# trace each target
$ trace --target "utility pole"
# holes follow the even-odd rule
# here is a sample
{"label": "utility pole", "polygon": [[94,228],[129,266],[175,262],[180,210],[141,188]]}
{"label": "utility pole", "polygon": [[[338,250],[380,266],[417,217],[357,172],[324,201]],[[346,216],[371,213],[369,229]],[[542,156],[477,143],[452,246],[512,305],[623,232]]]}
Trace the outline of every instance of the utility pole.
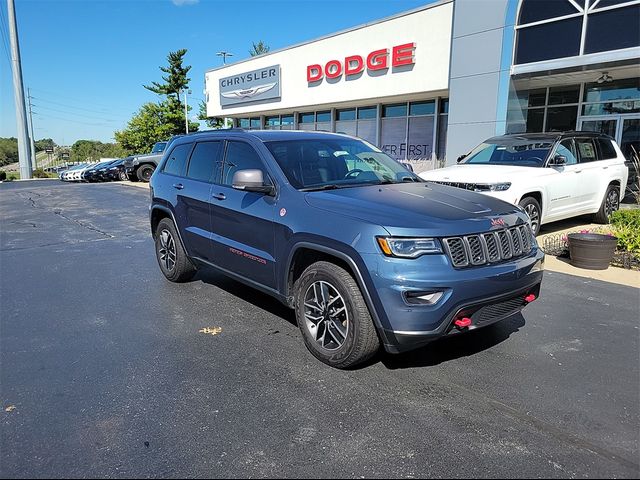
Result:
{"label": "utility pole", "polygon": [[30,146],[28,142],[28,130],[22,75],[15,9],[14,0],[7,0],[8,16],[11,50],[11,61],[13,74],[14,92],[16,111],[19,162],[21,179],[30,179],[32,176],[32,171],[30,151]]}
{"label": "utility pole", "polygon": [[36,155],[34,135],[35,135],[34,131],[32,113],[32,106],[31,100],[32,98],[30,94],[30,88],[28,88],[28,102],[29,110],[30,132],[31,130],[30,137],[30,144],[32,159],[31,165],[33,170],[37,169],[37,164]]}
{"label": "utility pole", "polygon": [[183,89],[184,94],[185,112],[185,131],[187,135],[189,133],[188,118],[188,104],[187,93],[190,94],[193,92],[189,89],[184,88],[186,89]]}

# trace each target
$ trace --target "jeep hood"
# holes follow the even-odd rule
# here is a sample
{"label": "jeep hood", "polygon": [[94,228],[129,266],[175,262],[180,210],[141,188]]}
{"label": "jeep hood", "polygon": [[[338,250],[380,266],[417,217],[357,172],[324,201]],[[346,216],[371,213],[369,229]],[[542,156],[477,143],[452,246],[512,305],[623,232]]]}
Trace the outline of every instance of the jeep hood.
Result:
{"label": "jeep hood", "polygon": [[402,183],[398,184],[363,186],[307,193],[305,197],[308,204],[314,207],[337,214],[352,217],[365,222],[382,226],[392,235],[405,236],[431,235],[436,236],[449,236],[490,231],[492,227],[492,221],[499,217],[508,225],[526,222],[526,215],[517,207],[492,197],[457,188],[430,183]]}
{"label": "jeep hood", "polygon": [[513,181],[522,178],[529,178],[543,175],[549,170],[544,168],[506,165],[470,165],[462,164],[420,173],[419,176],[426,180],[471,183],[496,183]]}

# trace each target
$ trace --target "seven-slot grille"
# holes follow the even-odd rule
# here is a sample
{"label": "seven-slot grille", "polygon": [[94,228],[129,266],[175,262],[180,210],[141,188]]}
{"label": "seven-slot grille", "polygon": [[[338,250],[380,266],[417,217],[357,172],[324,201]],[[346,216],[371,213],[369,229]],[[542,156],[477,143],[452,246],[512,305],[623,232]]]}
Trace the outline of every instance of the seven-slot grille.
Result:
{"label": "seven-slot grille", "polygon": [[481,234],[444,238],[443,242],[446,252],[451,260],[454,267],[459,268],[463,267],[483,265],[489,263],[495,263],[528,254],[534,246],[534,241],[530,227],[525,224],[510,228]]}

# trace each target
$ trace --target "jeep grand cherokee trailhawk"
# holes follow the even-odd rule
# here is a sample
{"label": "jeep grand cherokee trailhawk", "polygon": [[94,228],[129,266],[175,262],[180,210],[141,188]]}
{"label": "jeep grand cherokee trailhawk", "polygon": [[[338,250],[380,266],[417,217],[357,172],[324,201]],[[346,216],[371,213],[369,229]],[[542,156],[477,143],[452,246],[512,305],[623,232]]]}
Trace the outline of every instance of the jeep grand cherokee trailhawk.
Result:
{"label": "jeep grand cherokee trailhawk", "polygon": [[169,147],[151,180],[150,220],[160,270],[173,283],[190,280],[200,266],[207,265],[275,297],[294,309],[301,334],[310,352],[325,363],[338,368],[348,368],[371,358],[382,346],[389,352],[396,353],[413,349],[442,336],[483,327],[516,313],[538,296],[543,273],[544,254],[538,247],[523,209],[492,197],[433,183],[425,182],[371,144],[345,135],[295,131],[246,131],[232,129],[199,133],[178,138]]}

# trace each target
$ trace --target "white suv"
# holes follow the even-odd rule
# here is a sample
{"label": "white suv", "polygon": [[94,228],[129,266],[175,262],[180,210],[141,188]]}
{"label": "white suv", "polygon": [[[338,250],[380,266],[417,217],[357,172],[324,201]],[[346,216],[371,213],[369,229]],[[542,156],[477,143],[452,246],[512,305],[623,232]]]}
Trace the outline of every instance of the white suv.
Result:
{"label": "white suv", "polygon": [[591,132],[569,132],[561,133],[505,135],[489,139],[458,160],[459,164],[451,167],[420,173],[420,177],[426,180],[484,193],[522,207],[529,215],[534,232],[538,233],[541,224],[586,214],[594,214],[594,220],[599,223],[607,223],[609,215],[618,208],[627,184],[628,172],[623,154],[617,144],[608,136]]}

